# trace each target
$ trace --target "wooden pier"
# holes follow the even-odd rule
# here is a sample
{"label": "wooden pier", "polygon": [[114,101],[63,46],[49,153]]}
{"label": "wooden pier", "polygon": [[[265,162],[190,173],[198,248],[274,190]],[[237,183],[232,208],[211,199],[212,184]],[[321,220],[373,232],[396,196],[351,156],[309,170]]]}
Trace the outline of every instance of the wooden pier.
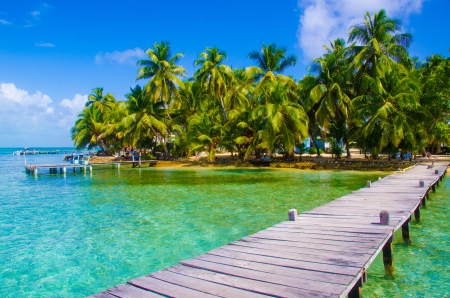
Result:
{"label": "wooden pier", "polygon": [[420,220],[420,209],[425,205],[431,191],[435,191],[447,170],[447,164],[437,164],[432,166],[419,165],[402,173],[396,173],[374,182],[368,181],[367,187],[299,215],[295,209],[289,210],[289,220],[189,260],[185,260],[176,265],[154,273],[134,279],[124,284],[118,285],[91,297],[103,298],[120,297],[294,297],[361,297],[363,284],[367,279],[366,270],[381,251],[387,275],[394,271],[392,244],[394,232],[401,229],[404,242],[411,243],[409,223],[414,213],[415,220]]}
{"label": "wooden pier", "polygon": [[92,165],[90,164],[71,164],[66,163],[62,164],[45,164],[25,165],[25,169],[27,174],[31,174],[37,176],[39,172],[40,169],[42,174],[42,170],[48,170],[50,174],[57,174],[58,172],[58,168],[61,174],[66,174],[68,170],[72,170],[73,172],[77,172],[77,168],[81,173],[82,170],[85,174],[88,168],[92,173]]}

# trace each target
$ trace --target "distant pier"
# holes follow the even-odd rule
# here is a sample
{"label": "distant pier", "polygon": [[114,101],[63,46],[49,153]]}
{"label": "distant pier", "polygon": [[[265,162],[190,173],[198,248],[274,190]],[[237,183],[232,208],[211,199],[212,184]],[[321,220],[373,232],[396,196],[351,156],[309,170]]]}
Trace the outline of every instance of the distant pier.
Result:
{"label": "distant pier", "polygon": [[48,170],[50,174],[57,174],[59,168],[59,173],[64,174],[69,170],[73,171],[71,172],[76,172],[78,168],[78,171],[86,173],[88,168],[91,173],[92,171],[92,165],[90,164],[37,164],[33,165],[25,165],[25,169],[27,174],[31,174],[37,176],[40,170],[41,174],[44,171]]}

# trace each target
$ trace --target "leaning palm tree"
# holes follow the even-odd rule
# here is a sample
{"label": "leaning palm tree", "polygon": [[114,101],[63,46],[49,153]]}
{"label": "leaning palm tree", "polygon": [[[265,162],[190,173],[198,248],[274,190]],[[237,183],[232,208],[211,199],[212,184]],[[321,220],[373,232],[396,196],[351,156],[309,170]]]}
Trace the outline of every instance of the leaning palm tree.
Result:
{"label": "leaning palm tree", "polygon": [[153,102],[160,100],[167,104],[171,101],[172,96],[178,98],[179,95],[177,86],[183,87],[183,83],[178,76],[185,77],[187,72],[184,67],[177,65],[178,60],[183,57],[183,53],[178,53],[172,56],[169,42],[165,41],[153,44],[154,49],[147,49],[146,53],[150,58],[146,60],[139,60],[136,65],[141,66],[138,71],[138,75],[135,81],[142,79],[149,79],[149,81],[146,85],[147,92],[153,94]]}
{"label": "leaning palm tree", "polygon": [[158,101],[155,103],[152,99],[152,94],[148,93],[147,90],[138,85],[134,88],[131,88],[129,93],[125,96],[128,98],[128,109],[129,115],[122,120],[123,124],[123,130],[121,137],[125,138],[129,144],[134,146],[141,140],[148,138],[158,138],[163,144],[163,137],[166,133],[167,127],[164,121],[164,105],[162,101]]}
{"label": "leaning palm tree", "polygon": [[71,130],[71,136],[77,149],[83,148],[87,146],[90,149],[96,146],[100,146],[103,152],[105,149],[103,143],[99,140],[99,136],[104,132],[105,126],[104,126],[101,112],[93,106],[90,106],[83,109],[81,113],[78,116],[78,118]]}
{"label": "leaning palm tree", "polygon": [[103,95],[103,88],[99,87],[95,87],[97,88],[92,89],[92,93],[88,96],[88,100],[84,106],[88,107],[92,105],[102,113],[109,109],[113,107],[115,103],[115,99],[113,94],[109,93],[105,95]]}
{"label": "leaning palm tree", "polygon": [[227,113],[224,102],[225,94],[227,90],[227,86],[232,75],[232,68],[222,63],[227,57],[225,52],[215,47],[211,48],[206,48],[205,51],[199,54],[199,58],[194,63],[195,66],[201,66],[194,74],[194,78],[200,81],[202,85],[204,85],[208,91],[208,94],[214,98],[218,99],[221,107],[224,121],[227,122]]}

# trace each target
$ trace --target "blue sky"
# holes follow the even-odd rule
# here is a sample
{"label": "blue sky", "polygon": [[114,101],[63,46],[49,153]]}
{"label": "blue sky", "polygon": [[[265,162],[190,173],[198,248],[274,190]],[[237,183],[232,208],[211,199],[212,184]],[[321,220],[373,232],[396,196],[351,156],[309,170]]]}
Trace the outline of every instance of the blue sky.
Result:
{"label": "blue sky", "polygon": [[119,101],[136,83],[136,61],[144,57],[144,51],[157,41],[166,40],[170,42],[174,52],[183,52],[185,56],[180,62],[188,71],[190,77],[195,70],[193,63],[199,53],[207,47],[217,46],[228,53],[227,64],[237,67],[249,66],[253,62],[246,58],[250,51],[260,49],[262,43],[276,43],[287,48],[289,54],[295,54],[298,58],[297,65],[285,72],[297,79],[306,74],[309,60],[322,54],[322,45],[338,37],[347,38],[349,25],[362,21],[365,11],[375,12],[384,7],[389,16],[400,18],[404,25],[404,30],[413,34],[415,40],[410,49],[411,54],[422,59],[431,54],[438,53],[448,56],[450,45],[450,32],[446,15],[450,9],[450,0],[328,0],[237,1],[233,0],[149,1],[133,1],[131,5],[121,1],[33,1],[1,0],[0,14],[0,147],[71,146],[70,130],[88,95],[94,87],[103,87],[106,92],[112,92]]}

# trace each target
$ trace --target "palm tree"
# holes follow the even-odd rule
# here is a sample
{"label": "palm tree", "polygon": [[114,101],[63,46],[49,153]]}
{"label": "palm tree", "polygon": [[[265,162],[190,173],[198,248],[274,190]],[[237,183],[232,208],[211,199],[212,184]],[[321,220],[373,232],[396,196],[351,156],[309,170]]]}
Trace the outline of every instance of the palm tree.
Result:
{"label": "palm tree", "polygon": [[149,60],[138,60],[137,65],[142,67],[138,71],[138,75],[135,81],[142,79],[149,79],[149,81],[146,85],[146,90],[153,95],[153,102],[160,100],[167,104],[171,101],[172,97],[179,98],[179,95],[177,86],[183,87],[183,83],[178,76],[186,77],[186,68],[177,65],[178,60],[183,57],[183,53],[178,53],[172,56],[169,42],[165,41],[153,44],[154,49],[147,49],[145,53],[149,56]]}
{"label": "palm tree", "polygon": [[333,125],[333,131],[344,132],[335,135],[335,143],[339,144],[342,140],[345,144],[347,149],[347,158],[350,158],[348,135],[345,131],[348,126],[347,120],[349,116],[351,90],[348,81],[348,76],[351,75],[348,60],[349,55],[352,50],[352,46],[347,48],[343,39],[338,39],[331,43],[331,48],[325,47],[327,51],[323,57],[314,59],[310,69],[311,73],[316,75],[314,81],[309,82],[312,88],[309,95],[306,99],[305,103],[308,108],[307,111],[312,110],[315,114],[314,118],[323,130],[328,130]]}
{"label": "palm tree", "polygon": [[194,116],[190,118],[187,133],[187,138],[190,145],[190,151],[191,153],[204,150],[208,152],[208,161],[213,161],[215,157],[215,152],[221,140],[222,126],[219,120],[215,115],[205,112],[198,115],[194,115]]}
{"label": "palm tree", "polygon": [[201,66],[194,74],[194,78],[200,81],[207,89],[209,95],[219,100],[223,115],[223,118],[226,123],[227,119],[227,113],[224,102],[225,95],[230,78],[232,75],[232,68],[222,63],[227,57],[225,52],[215,47],[211,48],[206,48],[205,51],[199,54],[199,58],[194,63],[195,66]]}
{"label": "palm tree", "polygon": [[260,91],[259,97],[261,100],[260,105],[253,111],[253,117],[260,118],[261,128],[258,132],[258,136],[261,142],[262,148],[268,148],[271,154],[278,148],[282,149],[287,157],[292,152],[296,143],[308,136],[308,117],[301,105],[296,102],[292,102],[289,98],[289,90],[290,86],[286,83],[280,82],[272,82],[265,85]]}
{"label": "palm tree", "polygon": [[78,116],[78,118],[71,130],[71,136],[77,149],[83,148],[87,146],[90,149],[96,146],[100,146],[104,152],[106,149],[103,144],[99,139],[99,137],[104,131],[104,126],[101,112],[93,106],[85,107]]}
{"label": "palm tree", "polygon": [[420,105],[419,100],[420,89],[417,81],[412,77],[408,73],[404,68],[399,65],[392,70],[386,72],[383,78],[378,79],[367,76],[363,77],[372,91],[370,94],[358,96],[353,100],[352,105],[355,110],[357,118],[362,119],[362,125],[357,133],[367,139],[372,139],[374,142],[371,149],[373,155],[377,155],[383,149],[389,147],[393,150],[399,147],[400,143],[404,142],[406,147],[410,149],[414,148],[417,143],[417,135],[423,135],[424,131],[421,125],[416,119],[421,119],[417,116],[425,112]]}
{"label": "palm tree", "polygon": [[103,88],[99,87],[95,87],[97,88],[92,89],[92,93],[88,97],[88,101],[86,102],[85,107],[88,107],[92,105],[102,113],[109,109],[113,107],[115,103],[115,99],[113,94],[109,93],[107,93],[104,97],[103,94]]}
{"label": "palm tree", "polygon": [[413,39],[412,35],[408,33],[404,33],[396,34],[397,31],[401,30],[401,20],[387,17],[386,12],[383,8],[378,13],[374,13],[373,18],[368,11],[364,16],[365,22],[351,26],[348,41],[351,42],[358,42],[360,46],[355,47],[356,53],[353,64],[358,70],[357,83],[359,88],[362,80],[362,73],[366,73],[373,77],[378,77],[382,76],[385,69],[392,67],[395,63],[408,55],[406,49],[411,43]]}
{"label": "palm tree", "polygon": [[[140,141],[147,138],[152,138],[154,137],[159,138],[160,142],[163,143],[163,137],[166,133],[167,127],[164,121],[164,105],[162,101],[153,102],[152,95],[145,89],[138,85],[134,88],[130,88],[130,93],[126,94],[128,101],[128,109],[129,115],[123,119],[123,135],[120,137],[124,137],[131,145],[135,146]],[[167,153],[167,148],[165,148],[165,149]]]}
{"label": "palm tree", "polygon": [[267,81],[281,80],[285,81],[290,78],[282,75],[281,75],[287,67],[295,66],[297,59],[295,55],[286,56],[286,49],[282,47],[277,47],[276,43],[272,43],[267,46],[263,43],[261,52],[253,51],[249,53],[248,58],[254,61],[257,65],[255,71],[253,72],[258,73],[258,78],[260,78],[260,85]]}

